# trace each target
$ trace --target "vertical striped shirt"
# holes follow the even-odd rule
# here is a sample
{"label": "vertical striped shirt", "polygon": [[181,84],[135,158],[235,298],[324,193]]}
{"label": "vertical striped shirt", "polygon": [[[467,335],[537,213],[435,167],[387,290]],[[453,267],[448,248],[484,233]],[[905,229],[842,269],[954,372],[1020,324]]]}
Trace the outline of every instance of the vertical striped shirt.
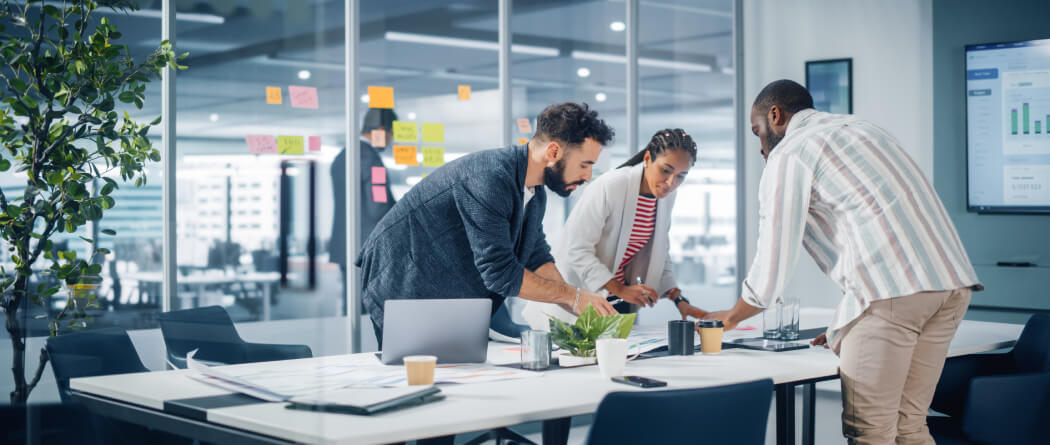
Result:
{"label": "vertical striped shirt", "polygon": [[630,234],[624,257],[621,262],[614,276],[617,281],[622,283],[625,282],[624,269],[631,260],[650,240],[654,231],[657,199],[654,197],[649,197],[642,195],[638,195],[635,217]]}
{"label": "vertical striped shirt", "polygon": [[828,114],[810,109],[795,113],[789,124],[784,138],[769,155],[759,186],[759,231],[756,256],[743,285],[742,298],[753,306],[766,308],[782,295],[797,262],[801,248],[805,248],[822,271],[838,283],[844,294],[828,331],[829,343],[838,331],[863,313],[871,302],[926,291],[939,291],[979,285],[977,277],[953,224],[929,181],[891,135],[874,124],[852,116]]}

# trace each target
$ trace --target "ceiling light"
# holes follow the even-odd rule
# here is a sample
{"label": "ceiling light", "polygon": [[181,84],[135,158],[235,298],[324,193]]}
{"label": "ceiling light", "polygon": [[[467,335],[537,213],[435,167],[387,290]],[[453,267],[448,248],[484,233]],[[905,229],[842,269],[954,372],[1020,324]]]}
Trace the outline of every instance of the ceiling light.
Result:
{"label": "ceiling light", "polygon": [[416,113],[412,112],[409,112],[407,115],[408,119],[411,120],[415,120],[417,116]]}
{"label": "ceiling light", "polygon": [[[637,62],[641,66],[665,68],[689,71],[708,72],[712,71],[712,67],[708,64],[656,59],[640,57]],[[596,61],[614,63],[625,63],[626,57],[619,55],[586,51],[579,51],[575,50],[570,53],[570,57],[574,59]]]}
{"label": "ceiling light", "polygon": [[209,116],[209,120],[212,122],[217,122],[219,119],[219,115],[215,113],[211,113]]}
{"label": "ceiling light", "polygon": [[610,29],[615,32],[621,32],[625,31],[626,27],[625,23],[621,21],[615,21],[610,23]]}
{"label": "ceiling light", "polygon": [[595,100],[599,102],[604,102],[608,99],[606,94],[602,92],[599,92],[595,94]]}
{"label": "ceiling light", "polygon": [[311,72],[308,70],[300,70],[298,73],[298,78],[304,80],[309,79],[311,76]]}
{"label": "ceiling light", "polygon": [[[499,51],[499,46],[498,42],[428,35],[390,31],[384,33],[384,38],[389,41],[393,41],[435,45]],[[527,54],[545,56],[555,57],[560,55],[560,51],[556,48],[544,47],[528,45],[512,44],[511,49],[513,53]]]}
{"label": "ceiling light", "polygon": [[369,95],[367,94],[363,94],[360,99],[362,103],[369,103],[370,99]]}
{"label": "ceiling light", "polygon": [[589,69],[585,67],[582,67],[577,70],[577,75],[582,78],[586,78],[590,76],[591,73]]}

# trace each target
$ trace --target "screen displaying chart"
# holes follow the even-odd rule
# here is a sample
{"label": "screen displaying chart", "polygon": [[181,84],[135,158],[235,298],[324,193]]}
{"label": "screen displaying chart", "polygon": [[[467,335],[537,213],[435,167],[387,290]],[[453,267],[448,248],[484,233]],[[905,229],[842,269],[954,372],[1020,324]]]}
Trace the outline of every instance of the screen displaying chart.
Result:
{"label": "screen displaying chart", "polygon": [[1050,95],[1050,39],[1041,40],[973,45],[966,47],[968,196],[970,210],[984,212],[1050,212]]}

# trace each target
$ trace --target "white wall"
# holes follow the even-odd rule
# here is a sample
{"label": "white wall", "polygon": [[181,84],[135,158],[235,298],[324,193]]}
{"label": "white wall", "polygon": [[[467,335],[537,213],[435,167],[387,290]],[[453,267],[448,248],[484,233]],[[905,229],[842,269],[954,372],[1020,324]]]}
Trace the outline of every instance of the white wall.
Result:
{"label": "white wall", "polygon": [[[933,172],[932,57],[932,3],[927,1],[905,0],[866,0],[844,1],[818,0],[749,0],[743,3],[744,71],[744,97],[739,102],[749,109],[755,95],[769,82],[785,77],[805,84],[805,61],[848,57],[853,59],[853,110],[855,114],[878,124],[895,135],[931,181]],[[748,266],[754,255],[757,235],[758,185],[763,165],[758,140],[750,135],[750,123],[745,121],[745,165],[746,247]],[[803,255],[787,293],[800,296],[806,305],[832,307],[838,303],[840,295],[837,285],[825,276],[807,255]]]}

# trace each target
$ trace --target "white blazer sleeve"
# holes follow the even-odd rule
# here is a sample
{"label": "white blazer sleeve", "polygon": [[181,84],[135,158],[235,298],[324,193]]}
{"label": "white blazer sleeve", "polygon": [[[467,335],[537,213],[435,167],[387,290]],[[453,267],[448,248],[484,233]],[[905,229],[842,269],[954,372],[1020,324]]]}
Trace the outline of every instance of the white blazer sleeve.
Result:
{"label": "white blazer sleeve", "polygon": [[603,230],[609,217],[610,207],[608,201],[608,194],[605,187],[606,183],[594,183],[585,192],[573,210],[567,222],[566,229],[562,239],[568,242],[568,251],[569,265],[580,278],[588,290],[594,292],[601,288],[615,276],[609,267],[601,262],[597,255],[597,247],[601,240]]}
{"label": "white blazer sleeve", "polygon": [[656,290],[662,295],[671,289],[678,287],[673,274],[673,263],[671,259],[668,245],[668,250],[665,254],[664,266],[660,283],[660,289]]}

